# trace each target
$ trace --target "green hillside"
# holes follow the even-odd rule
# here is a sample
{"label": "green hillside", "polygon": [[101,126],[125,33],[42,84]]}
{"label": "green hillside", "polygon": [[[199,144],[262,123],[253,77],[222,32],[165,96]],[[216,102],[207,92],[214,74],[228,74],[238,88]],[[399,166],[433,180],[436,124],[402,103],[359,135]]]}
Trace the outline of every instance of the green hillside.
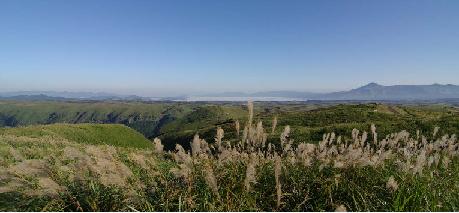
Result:
{"label": "green hillside", "polygon": [[[237,138],[234,123],[238,119],[242,127],[247,119],[247,108],[245,104],[237,103],[159,103],[123,102],[69,102],[47,101],[40,102],[28,101],[0,101],[0,126],[9,126],[14,127],[41,124],[66,123],[72,124],[85,123],[112,124],[122,124],[139,132],[149,139],[156,137],[162,139],[166,149],[173,149],[177,143],[189,149],[189,144],[194,134],[198,133],[209,142],[213,142],[217,126],[223,128],[227,138]],[[382,136],[405,129],[414,135],[418,129],[423,134],[429,135],[436,126],[440,127],[440,134],[459,134],[459,113],[456,107],[445,105],[411,105],[379,104],[374,103],[366,104],[333,104],[285,103],[256,102],[254,112],[254,122],[261,121],[266,128],[270,128],[274,116],[278,117],[276,133],[269,136],[269,140],[274,142],[278,139],[278,135],[284,126],[289,125],[293,128],[291,136],[296,142],[315,142],[321,140],[324,133],[329,132],[334,132],[340,135],[350,135],[353,128],[369,131],[370,126],[373,122]]]}
{"label": "green hillside", "polygon": [[148,140],[141,134],[130,128],[123,125],[115,124],[53,124],[49,125],[36,125],[24,127],[12,128],[0,128],[0,136],[23,136],[31,138],[40,138],[46,136],[57,139],[63,139],[74,142],[88,144],[104,144],[125,147],[146,148],[151,146],[151,142]]}
{"label": "green hillside", "polygon": [[313,110],[306,112],[282,112],[279,116],[279,126],[289,125],[294,127],[293,137],[299,140],[308,142],[321,140],[323,134],[327,132],[334,132],[340,135],[350,135],[351,131],[355,128],[369,132],[371,124],[375,124],[381,136],[385,136],[398,130],[406,130],[412,134],[415,134],[419,130],[421,134],[429,135],[435,127],[440,127],[440,134],[459,134],[459,114],[456,108],[445,106],[417,106],[395,105],[371,104],[348,105],[343,104],[325,108]]}
{"label": "green hillside", "polygon": [[[371,124],[375,124],[382,137],[401,130],[405,130],[415,135],[418,129],[421,134],[430,135],[435,127],[440,127],[439,134],[459,134],[459,113],[456,108],[448,106],[420,106],[373,104],[353,104],[323,105],[289,104],[276,107],[267,103],[256,103],[254,122],[262,121],[264,126],[270,130],[272,123],[273,116],[278,116],[276,132],[268,136],[271,143],[276,143],[278,137],[284,126],[289,125],[292,129],[291,137],[294,141],[315,143],[321,140],[324,133],[333,132],[345,136],[351,135],[351,131],[355,128],[369,132]],[[164,125],[160,131],[160,137],[165,142],[166,148],[174,149],[174,144],[168,144],[169,140],[187,147],[194,134],[198,133],[208,141],[213,142],[217,126],[223,128],[228,138],[237,138],[234,123],[236,119],[240,121],[242,127],[247,120],[247,112],[244,106],[237,107],[223,106],[203,106],[182,117],[174,120]],[[234,114],[224,115],[228,110],[233,110]]]}
{"label": "green hillside", "polygon": [[67,102],[41,101],[37,102],[7,101],[0,101],[0,126],[8,126],[12,127],[37,124],[70,123],[113,123],[126,125],[135,129],[148,137],[153,136],[153,131],[162,117],[166,115],[171,108],[171,104],[145,104],[133,102],[129,103],[123,102]]}

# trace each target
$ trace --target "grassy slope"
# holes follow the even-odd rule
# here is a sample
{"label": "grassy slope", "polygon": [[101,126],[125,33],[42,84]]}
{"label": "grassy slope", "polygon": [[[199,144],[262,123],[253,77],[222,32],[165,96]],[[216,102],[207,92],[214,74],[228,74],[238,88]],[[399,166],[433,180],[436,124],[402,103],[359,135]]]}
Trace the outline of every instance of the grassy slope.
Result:
{"label": "grassy slope", "polygon": [[[291,136],[296,142],[306,142],[315,143],[321,140],[324,133],[334,132],[339,135],[350,136],[353,128],[355,128],[369,132],[372,123],[376,124],[380,137],[384,137],[388,134],[402,130],[406,130],[413,134],[418,130],[425,135],[430,135],[436,126],[441,127],[439,134],[459,134],[459,112],[454,108],[443,106],[404,106],[373,104],[346,104],[330,106],[303,105],[297,104],[274,106],[257,103],[255,110],[255,121],[262,121],[265,128],[270,129],[273,116],[278,116],[277,133],[269,136],[272,143],[278,142],[278,137],[284,126],[289,125],[293,128]],[[161,137],[165,142],[167,148],[173,148],[173,144],[167,145],[170,140],[187,147],[194,133],[198,133],[209,142],[213,141],[217,125],[225,130],[225,138],[235,138],[234,120],[239,119],[242,127],[246,121],[247,112],[244,106],[215,106],[211,107],[206,106],[171,122],[165,125],[161,130]],[[224,114],[231,110],[232,114]]]}
{"label": "grassy slope", "polygon": [[[234,121],[239,119],[242,127],[247,117],[246,106],[239,104],[180,103],[170,103],[102,102],[83,103],[82,102],[0,102],[0,125],[13,122],[19,125],[58,123],[117,123],[124,124],[138,131],[149,138],[160,137],[167,149],[174,149],[176,142],[187,147],[194,134],[198,133],[208,141],[212,142],[217,126],[223,127],[227,138],[237,138],[235,134]],[[278,134],[285,125],[290,125],[292,129],[292,136],[295,141],[315,142],[321,140],[324,132],[335,132],[340,135],[349,135],[353,128],[369,131],[370,123],[376,123],[381,136],[405,129],[413,134],[419,129],[422,134],[429,135],[435,126],[441,127],[440,134],[459,134],[459,112],[454,108],[442,105],[420,106],[407,106],[372,104],[352,104],[330,105],[263,103],[255,103],[255,118],[261,120],[266,128],[270,128],[273,116],[278,116]],[[275,141],[278,136],[271,136],[271,141]]]}
{"label": "grassy slope", "polygon": [[21,126],[35,124],[70,123],[118,123],[127,125],[137,130],[147,136],[151,136],[151,130],[155,128],[159,119],[165,111],[169,110],[170,104],[156,104],[152,105],[133,102],[132,103],[118,102],[27,102],[4,101],[0,103],[0,126]]}
{"label": "grassy slope", "polygon": [[128,127],[116,124],[54,124],[50,125],[40,125],[15,128],[0,128],[0,135],[23,136],[34,138],[39,138],[44,136],[48,136],[65,139],[71,141],[87,144],[105,144],[124,147],[146,148],[151,146],[151,142],[144,137],[143,135]]}
{"label": "grassy slope", "polygon": [[138,131],[148,138],[159,136],[167,143],[173,144],[176,138],[187,140],[195,133],[213,129],[219,124],[232,121],[235,118],[241,118],[246,116],[246,110],[241,106],[203,104],[187,103],[157,103],[151,104],[131,102],[127,103],[123,102],[92,102],[88,103],[80,102],[32,102],[10,101],[0,101],[0,126],[24,126],[38,124],[67,123],[117,123],[126,125]]}
{"label": "grassy slope", "polygon": [[77,102],[9,102],[5,101],[0,103],[0,111],[3,113],[15,116],[20,125],[53,122],[69,122],[67,123],[82,121],[80,122],[101,121],[109,119],[110,115],[115,118],[120,116],[120,119],[128,118],[132,115],[137,115],[146,117],[151,116],[158,116],[169,105],[163,104],[148,105],[134,102],[130,103],[118,102],[95,102],[91,103]]}

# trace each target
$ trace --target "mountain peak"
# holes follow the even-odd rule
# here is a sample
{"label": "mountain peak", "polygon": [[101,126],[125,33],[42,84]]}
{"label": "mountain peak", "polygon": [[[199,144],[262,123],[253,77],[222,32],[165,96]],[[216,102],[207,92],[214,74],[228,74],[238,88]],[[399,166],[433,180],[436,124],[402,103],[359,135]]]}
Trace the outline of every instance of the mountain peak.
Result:
{"label": "mountain peak", "polygon": [[386,86],[380,85],[376,83],[371,83],[366,85],[359,88],[343,92],[332,93],[327,95],[323,96],[325,100],[426,100],[449,99],[455,99],[459,98],[459,86],[434,84],[430,85],[404,85]]}
{"label": "mountain peak", "polygon": [[371,83],[370,83],[364,86],[360,87],[361,88],[372,88],[379,87],[383,86],[374,82],[373,82]]}

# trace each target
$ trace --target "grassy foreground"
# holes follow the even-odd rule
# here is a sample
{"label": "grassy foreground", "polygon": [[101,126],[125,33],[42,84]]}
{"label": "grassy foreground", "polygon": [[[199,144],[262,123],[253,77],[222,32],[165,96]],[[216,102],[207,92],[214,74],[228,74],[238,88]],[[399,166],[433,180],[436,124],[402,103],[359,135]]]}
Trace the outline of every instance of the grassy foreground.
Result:
{"label": "grassy foreground", "polygon": [[[177,144],[175,152],[165,152],[159,139],[145,149],[141,149],[120,144],[94,143],[74,137],[55,137],[54,134],[31,132],[26,128],[1,130],[0,139],[0,211],[21,211],[288,211],[333,211],[337,210],[358,211],[457,211],[459,207],[459,182],[458,143],[455,135],[440,136],[436,128],[423,135],[402,131],[388,135],[378,135],[375,126],[368,126],[369,132],[360,132],[355,128],[350,135],[325,134],[320,142],[312,143],[294,142],[290,137],[291,130],[289,126],[273,124],[266,130],[261,122],[254,122],[253,105],[248,105],[249,114],[246,124],[234,125],[235,137],[226,139],[224,129],[216,128],[214,142],[206,141],[196,135],[190,143],[191,150],[187,151]],[[107,135],[92,133],[95,141],[111,140]],[[275,142],[267,141],[269,137],[279,138]],[[115,129],[110,133],[118,137]]]}

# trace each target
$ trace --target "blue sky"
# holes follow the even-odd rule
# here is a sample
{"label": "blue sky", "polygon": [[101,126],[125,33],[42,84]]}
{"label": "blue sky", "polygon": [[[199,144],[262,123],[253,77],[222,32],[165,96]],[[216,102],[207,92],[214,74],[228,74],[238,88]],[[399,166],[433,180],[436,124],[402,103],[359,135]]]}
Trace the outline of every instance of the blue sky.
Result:
{"label": "blue sky", "polygon": [[207,1],[189,0],[107,1],[95,0],[61,1],[25,0],[0,0],[0,90],[46,90],[99,91],[148,95],[172,95],[199,92],[288,90],[311,91],[330,91],[354,88],[370,82],[376,82],[387,85],[404,84],[459,83],[459,1],[434,0],[428,1],[418,0],[376,1],[372,0],[328,1],[212,0]]}

